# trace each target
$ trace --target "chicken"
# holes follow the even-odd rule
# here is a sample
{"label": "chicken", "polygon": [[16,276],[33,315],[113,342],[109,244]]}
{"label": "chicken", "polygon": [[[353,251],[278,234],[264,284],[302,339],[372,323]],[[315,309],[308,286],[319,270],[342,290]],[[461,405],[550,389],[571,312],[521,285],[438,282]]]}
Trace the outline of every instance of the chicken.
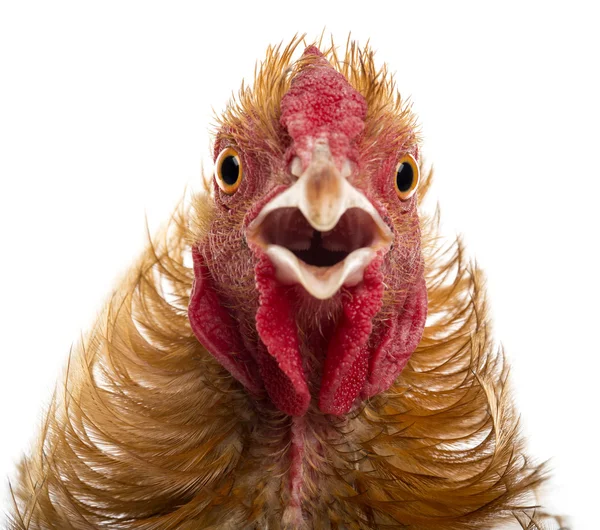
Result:
{"label": "chicken", "polygon": [[376,68],[372,50],[350,43],[342,58],[333,46],[311,45],[295,60],[302,40],[296,38],[286,47],[270,47],[250,89],[245,86],[219,119],[214,145],[215,169],[206,190],[178,208],[167,227],[147,248],[110,299],[102,316],[69,360],[64,384],[56,392],[37,446],[20,464],[10,523],[11,529],[284,529],[371,529],[375,528],[474,529],[494,527],[515,518],[525,529],[541,516],[533,495],[547,471],[526,458],[513,407],[506,389],[507,371],[503,357],[491,344],[481,272],[465,261],[461,241],[443,245],[437,234],[437,218],[419,212],[418,205],[427,192],[431,175],[423,174],[416,121],[385,68]]}

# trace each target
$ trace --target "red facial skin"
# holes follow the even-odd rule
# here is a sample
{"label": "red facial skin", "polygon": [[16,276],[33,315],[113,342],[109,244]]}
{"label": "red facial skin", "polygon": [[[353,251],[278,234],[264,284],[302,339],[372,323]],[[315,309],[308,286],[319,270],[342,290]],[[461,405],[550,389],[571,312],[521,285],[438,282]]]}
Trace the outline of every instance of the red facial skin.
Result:
{"label": "red facial skin", "polygon": [[[421,340],[427,309],[427,299],[420,246],[420,234],[415,197],[402,202],[396,194],[394,185],[395,167],[406,151],[388,147],[396,144],[383,134],[374,142],[364,136],[367,101],[322,56],[316,48],[310,46],[304,54],[317,56],[315,61],[297,74],[281,103],[281,145],[275,146],[261,143],[260,136],[240,138],[235,146],[243,160],[244,178],[235,195],[227,196],[215,187],[218,208],[210,230],[194,251],[195,283],[189,306],[190,323],[198,339],[219,362],[260,401],[264,389],[274,407],[292,416],[304,416],[314,398],[323,413],[343,415],[358,402],[390,387]],[[312,298],[302,287],[282,285],[276,280],[274,267],[260,248],[246,243],[245,229],[271,199],[289,187],[295,180],[287,167],[292,157],[299,156],[304,170],[310,162],[315,138],[326,138],[337,168],[348,158],[354,167],[348,181],[369,199],[393,232],[394,240],[389,251],[381,251],[366,269],[363,281],[354,287],[344,287],[330,299],[323,301]],[[214,156],[231,143],[218,136]]]}

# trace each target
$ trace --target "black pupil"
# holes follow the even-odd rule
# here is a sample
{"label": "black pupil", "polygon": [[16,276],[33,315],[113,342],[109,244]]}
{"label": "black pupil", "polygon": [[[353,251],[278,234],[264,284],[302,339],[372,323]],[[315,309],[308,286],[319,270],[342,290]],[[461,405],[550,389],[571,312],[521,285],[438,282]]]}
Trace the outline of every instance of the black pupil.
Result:
{"label": "black pupil", "polygon": [[396,179],[396,183],[397,187],[400,192],[404,192],[409,191],[413,183],[414,177],[414,173],[412,167],[409,163],[402,163],[398,168]]}
{"label": "black pupil", "polygon": [[237,157],[233,155],[228,155],[223,161],[221,167],[221,176],[223,181],[228,185],[232,185],[236,183],[239,177],[240,169],[239,165],[239,161]]}

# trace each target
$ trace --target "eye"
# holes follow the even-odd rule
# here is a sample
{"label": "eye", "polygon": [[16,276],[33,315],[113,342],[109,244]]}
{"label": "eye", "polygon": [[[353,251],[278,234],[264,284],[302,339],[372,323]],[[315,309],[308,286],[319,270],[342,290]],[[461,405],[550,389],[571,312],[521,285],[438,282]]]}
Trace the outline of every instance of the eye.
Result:
{"label": "eye", "polygon": [[230,195],[236,192],[240,185],[243,177],[243,168],[241,158],[235,149],[229,147],[221,151],[216,160],[215,176],[217,184],[224,193]]}
{"label": "eye", "polygon": [[410,155],[406,154],[401,159],[396,168],[395,179],[395,187],[398,197],[402,200],[407,200],[413,195],[417,188],[419,181],[420,174],[419,167],[415,159]]}

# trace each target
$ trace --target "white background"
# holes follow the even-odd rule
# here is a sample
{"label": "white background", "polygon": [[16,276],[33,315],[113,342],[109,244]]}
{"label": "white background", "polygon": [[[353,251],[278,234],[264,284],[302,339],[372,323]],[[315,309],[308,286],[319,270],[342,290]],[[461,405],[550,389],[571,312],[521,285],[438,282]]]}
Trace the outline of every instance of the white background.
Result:
{"label": "white background", "polygon": [[594,513],[598,476],[599,302],[598,259],[598,157],[600,106],[598,14],[586,4],[449,2],[311,2],[267,3],[254,0],[242,4],[186,2],[2,2],[0,9],[0,474],[1,508],[6,508],[6,477],[31,439],[72,342],[90,325],[118,276],[125,270],[145,241],[145,214],[153,231],[165,219],[187,186],[199,187],[202,160],[208,161],[210,109],[220,110],[244,77],[249,80],[268,44],[288,40],[297,32],[316,38],[325,27],[343,45],[349,32],[362,44],[370,39],[380,61],[388,63],[403,94],[410,95],[423,128],[425,157],[437,168],[433,197],[440,202],[446,235],[463,234],[471,253],[486,272],[497,337],[505,347],[513,367],[512,379],[531,453],[540,460],[551,458],[554,475],[548,496],[554,510],[572,515],[579,530],[600,528]]}

